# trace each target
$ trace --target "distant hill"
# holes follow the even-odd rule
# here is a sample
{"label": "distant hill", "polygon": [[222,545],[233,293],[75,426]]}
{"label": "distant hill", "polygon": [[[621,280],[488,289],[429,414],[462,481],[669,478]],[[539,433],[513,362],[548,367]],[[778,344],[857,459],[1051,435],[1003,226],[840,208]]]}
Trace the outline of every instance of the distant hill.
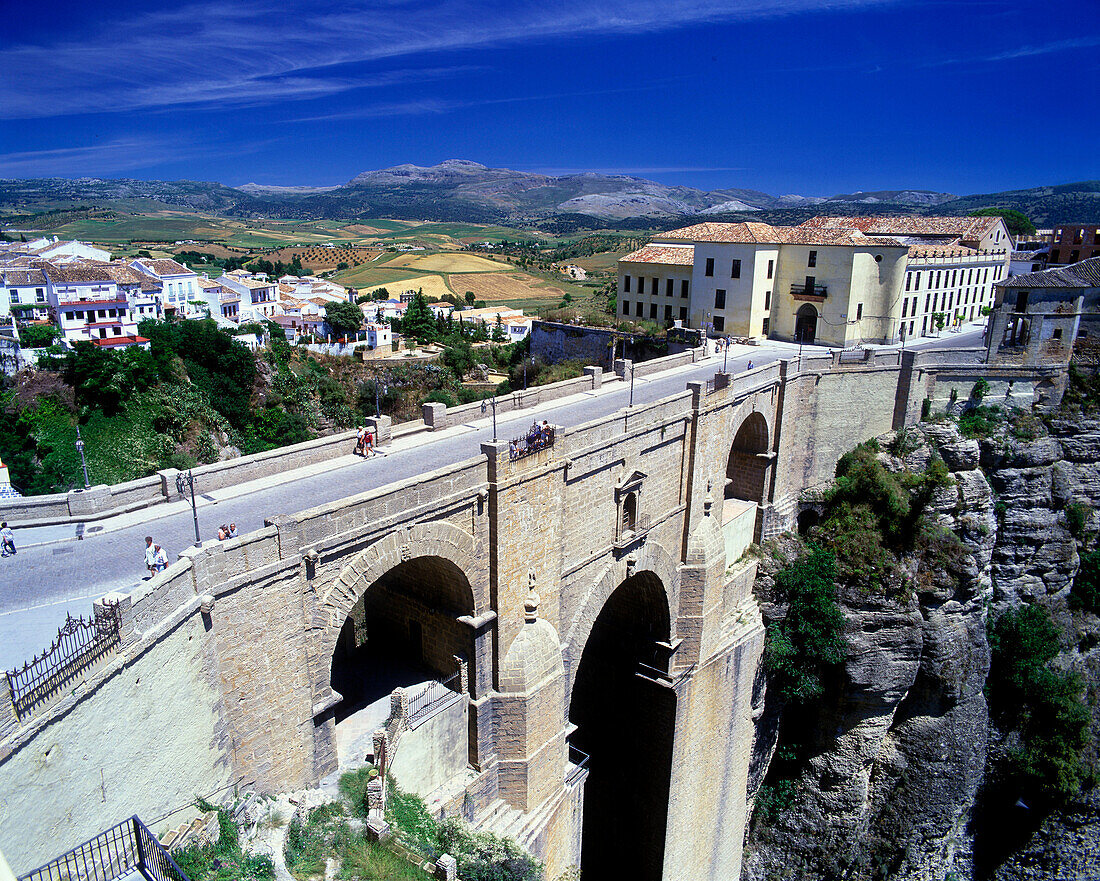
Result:
{"label": "distant hill", "polygon": [[985,206],[1013,208],[1031,217],[1037,225],[1100,221],[1100,185],[1099,181],[962,197],[923,189],[858,192],[825,198],[790,194],[776,196],[750,189],[728,188],[706,191],[684,186],[672,186],[632,176],[585,173],[554,176],[485,166],[469,160],[448,160],[429,168],[408,164],[360,173],[345,184],[331,187],[277,186],[252,183],[233,188],[214,182],[117,180],[92,178],[68,179],[0,180],[0,206],[30,213],[91,205],[101,208],[135,208],[156,205],[207,212],[224,216],[352,220],[387,218],[435,221],[457,221],[535,226],[560,232],[606,228],[670,228],[695,218],[722,220],[759,219],[774,223],[794,223],[821,213],[848,215],[874,213],[939,214],[960,215]]}

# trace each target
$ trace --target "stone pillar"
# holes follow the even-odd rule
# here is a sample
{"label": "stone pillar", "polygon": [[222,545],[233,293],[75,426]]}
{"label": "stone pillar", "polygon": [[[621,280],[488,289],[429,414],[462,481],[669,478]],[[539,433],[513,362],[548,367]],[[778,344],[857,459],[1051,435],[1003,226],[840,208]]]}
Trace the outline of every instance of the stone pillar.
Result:
{"label": "stone pillar", "polygon": [[394,689],[391,695],[391,717],[396,721],[406,722],[409,716],[409,698],[406,689],[399,687]]}
{"label": "stone pillar", "polygon": [[586,366],[584,369],[584,375],[590,379],[593,390],[602,387],[602,379],[603,371],[601,367],[597,366]]}
{"label": "stone pillar", "polygon": [[447,406],[440,402],[432,402],[422,404],[423,420],[428,430],[436,430],[445,427]]}
{"label": "stone pillar", "polygon": [[392,438],[392,420],[390,416],[383,415],[379,417],[368,417],[365,421],[366,426],[372,430],[375,436],[375,442],[376,446],[382,446],[390,443]]}
{"label": "stone pillar", "polygon": [[457,872],[457,863],[455,857],[448,854],[443,854],[437,860],[435,866],[435,877],[441,881],[457,881],[458,877]]}
{"label": "stone pillar", "polygon": [[468,660],[462,655],[454,655],[453,660],[456,666],[459,678],[459,692],[463,694],[469,693]]}
{"label": "stone pillar", "polygon": [[176,484],[176,476],[180,473],[178,469],[172,468],[156,471],[161,480],[161,493],[164,497],[166,501],[170,501],[178,496]]}
{"label": "stone pillar", "polygon": [[388,759],[388,737],[386,733],[383,729],[378,729],[372,734],[374,763],[379,772],[379,776],[384,779],[387,771]]}
{"label": "stone pillar", "polygon": [[109,510],[112,506],[111,487],[104,485],[97,485],[89,488],[70,491],[67,495],[69,514],[75,517],[88,517]]}

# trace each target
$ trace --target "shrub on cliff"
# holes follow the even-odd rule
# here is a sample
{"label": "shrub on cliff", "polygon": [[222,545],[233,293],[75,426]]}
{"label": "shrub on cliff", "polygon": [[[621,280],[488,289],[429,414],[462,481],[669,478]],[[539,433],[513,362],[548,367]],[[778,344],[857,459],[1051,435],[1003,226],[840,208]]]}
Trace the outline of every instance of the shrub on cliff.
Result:
{"label": "shrub on cliff", "polygon": [[1095,613],[1100,614],[1100,550],[1095,550],[1082,556],[1080,567],[1072,585],[1068,601],[1070,607]]}
{"label": "shrub on cliff", "polygon": [[822,674],[827,667],[841,662],[845,655],[845,644],[842,634],[844,619],[836,603],[836,561],[832,552],[811,544],[807,553],[778,572],[775,577],[776,599],[788,603],[788,612],[784,619],[768,626],[765,659],[772,678],[770,687],[776,689],[784,701],[807,702],[819,696],[823,692]]}
{"label": "shrub on cliff", "polygon": [[991,713],[1004,732],[1018,735],[999,769],[1005,784],[1013,789],[1030,805],[1057,803],[1078,791],[1087,774],[1080,755],[1086,744],[1089,714],[1082,700],[1084,684],[1080,676],[1070,672],[1054,670],[1049,664],[1059,652],[1059,632],[1046,609],[1036,605],[1027,605],[1004,613],[990,628],[991,664],[987,687]]}

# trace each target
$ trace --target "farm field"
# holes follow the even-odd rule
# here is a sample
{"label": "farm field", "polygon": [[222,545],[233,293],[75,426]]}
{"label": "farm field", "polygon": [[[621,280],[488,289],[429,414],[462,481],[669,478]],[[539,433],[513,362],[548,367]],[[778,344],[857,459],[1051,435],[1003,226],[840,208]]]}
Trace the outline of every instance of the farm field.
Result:
{"label": "farm field", "polygon": [[575,258],[564,262],[579,266],[589,273],[603,273],[616,271],[617,261],[629,252],[625,251],[597,253],[591,256]]}
{"label": "farm field", "polygon": [[312,271],[321,271],[335,269],[342,261],[352,265],[369,263],[379,257],[383,251],[344,245],[333,248],[314,246],[282,248],[262,253],[264,258],[273,261],[278,261],[289,264],[297,255],[304,267]]}
{"label": "farm field", "polygon": [[[406,290],[422,290],[425,297],[431,299],[440,299],[445,295],[455,293],[447,284],[443,276],[439,275],[413,275],[413,276],[385,283],[377,282],[372,285],[361,285],[357,287],[361,294],[368,294],[379,287],[386,287],[391,295],[395,297]],[[348,282],[340,281],[348,286]]]}
{"label": "farm field", "polygon": [[415,270],[449,273],[465,273],[498,272],[509,268],[507,264],[464,252],[443,252],[424,255],[412,255],[404,254],[387,261],[387,267],[407,267]]}

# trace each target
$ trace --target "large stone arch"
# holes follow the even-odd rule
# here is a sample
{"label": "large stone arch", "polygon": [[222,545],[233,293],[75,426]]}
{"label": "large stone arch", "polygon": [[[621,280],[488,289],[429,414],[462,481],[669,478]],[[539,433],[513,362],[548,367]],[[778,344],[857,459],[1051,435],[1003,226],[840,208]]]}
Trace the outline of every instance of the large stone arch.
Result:
{"label": "large stone arch", "polygon": [[470,587],[470,615],[477,615],[478,579],[478,566],[473,536],[448,522],[431,522],[400,529],[379,540],[350,560],[332,583],[319,594],[310,624],[313,648],[311,677],[314,684],[315,701],[331,699],[329,683],[332,658],[342,626],[355,605],[373,583],[394,568],[415,558],[436,557],[448,562],[462,573]]}
{"label": "large stone arch", "polygon": [[567,680],[566,698],[567,704],[572,690],[573,676],[598,615],[614,591],[630,576],[645,571],[651,572],[661,581],[668,606],[671,639],[675,637],[676,607],[678,591],[678,566],[674,557],[657,542],[648,539],[637,551],[610,562],[592,585],[573,617],[563,643],[563,658]]}

